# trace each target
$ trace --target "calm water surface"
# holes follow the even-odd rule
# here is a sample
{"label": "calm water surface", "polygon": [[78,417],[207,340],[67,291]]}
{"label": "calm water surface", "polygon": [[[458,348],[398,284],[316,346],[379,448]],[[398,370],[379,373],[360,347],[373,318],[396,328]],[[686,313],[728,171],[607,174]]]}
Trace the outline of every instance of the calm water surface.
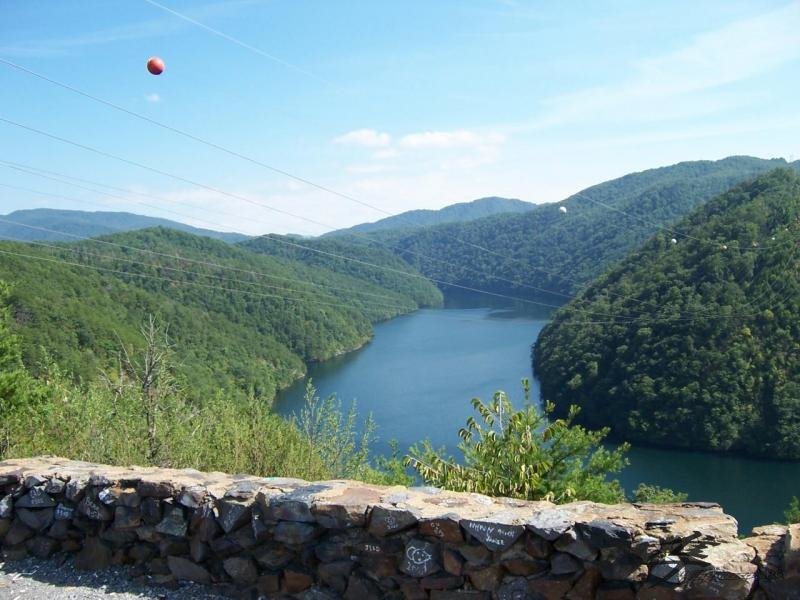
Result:
{"label": "calm water surface", "polygon": [[[475,395],[486,400],[497,390],[505,390],[519,406],[522,394],[520,380],[525,377],[531,378],[530,347],[547,321],[547,313],[529,305],[522,307],[485,306],[486,301],[466,298],[450,299],[442,310],[424,310],[377,325],[373,341],[362,350],[310,367],[309,373],[322,396],[334,393],[347,404],[355,398],[360,414],[372,413],[378,427],[375,452],[387,452],[389,439],[396,439],[403,451],[417,441],[428,438],[437,446],[445,445],[454,450],[458,442],[457,432],[472,412],[470,401]],[[740,531],[747,532],[752,526],[780,520],[791,496],[800,494],[800,489],[792,489],[792,482],[800,481],[800,464],[762,461],[700,453],[634,448],[629,455],[631,463],[620,478],[628,492],[643,481],[687,492],[691,499],[718,501],[740,521]],[[305,381],[300,381],[280,395],[275,408],[283,414],[292,414],[302,406]],[[532,379],[532,398],[537,399],[539,394],[538,382]]]}

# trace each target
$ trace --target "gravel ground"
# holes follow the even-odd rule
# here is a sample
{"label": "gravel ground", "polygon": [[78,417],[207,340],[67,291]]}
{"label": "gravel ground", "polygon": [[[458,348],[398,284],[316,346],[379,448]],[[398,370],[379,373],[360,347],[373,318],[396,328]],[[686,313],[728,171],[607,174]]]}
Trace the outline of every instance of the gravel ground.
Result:
{"label": "gravel ground", "polygon": [[100,600],[135,600],[148,599],[171,600],[231,600],[212,593],[206,588],[193,584],[181,585],[177,590],[147,586],[132,580],[130,570],[123,567],[115,567],[95,572],[80,571],[73,568],[71,558],[58,556],[48,560],[28,559],[11,562],[0,562],[0,600],[75,600],[79,599]]}

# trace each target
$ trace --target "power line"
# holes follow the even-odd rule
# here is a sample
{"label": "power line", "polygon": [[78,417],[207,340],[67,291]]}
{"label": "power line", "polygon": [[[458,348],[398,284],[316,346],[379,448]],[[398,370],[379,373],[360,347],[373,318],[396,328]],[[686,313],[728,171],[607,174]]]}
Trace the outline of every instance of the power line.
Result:
{"label": "power line", "polygon": [[[154,256],[168,258],[190,263],[236,272],[253,276],[257,275],[262,277],[294,283],[301,283],[305,285],[327,289],[342,291],[392,300],[393,298],[384,294],[379,294],[354,290],[347,288],[293,279],[270,274],[259,271],[243,269],[208,261],[204,261],[160,252],[87,236],[80,235],[22,223],[0,218],[0,222],[21,226],[31,229],[65,236],[90,242],[143,253]],[[1,183],[0,185],[7,187],[16,187]],[[27,190],[36,193],[41,193],[34,190]],[[127,230],[118,230],[122,233]]]}
{"label": "power line", "polygon": [[[4,236],[8,239],[23,243],[35,245],[61,251],[65,250],[76,254],[92,256],[103,259],[120,261],[141,266],[146,266],[156,269],[163,269],[185,274],[219,280],[231,283],[262,287],[301,294],[319,294],[334,299],[338,299],[331,294],[312,290],[302,290],[226,277],[182,269],[170,266],[143,262],[123,257],[104,255],[89,251],[84,248],[71,245],[59,246],[36,240],[29,240],[12,236]],[[372,301],[363,301],[367,304],[384,308],[398,308],[407,309],[408,305],[404,306],[379,303]],[[358,290],[349,290],[345,288],[337,288],[358,295]],[[1,219],[0,222],[9,223],[13,222]],[[39,227],[27,226],[36,229],[44,229]],[[138,249],[127,246],[121,246],[125,248]],[[299,281],[291,280],[295,283],[303,283]]]}
{"label": "power line", "polygon": [[[243,201],[309,221],[316,222],[254,201],[246,197],[188,179],[114,154],[26,125],[1,117],[0,122],[5,123],[42,136],[118,161],[211,191],[215,193]],[[474,292],[552,308],[561,308],[561,306],[517,297],[436,279],[390,267],[379,265],[358,259],[298,244],[279,238],[268,236],[268,239],[282,244],[300,248],[316,253],[396,273],[404,276],[431,281],[435,283]]]}
{"label": "power line", "polygon": [[223,32],[198,21],[186,15],[153,0],[142,0],[145,2],[209,32],[217,36],[227,40],[247,50],[292,70],[314,79],[326,85],[333,85],[321,77],[310,71],[287,61]]}
{"label": "power line", "polygon": [[[178,128],[166,124],[64,83],[56,80],[1,57],[1,63],[44,81],[148,123],[251,163],[324,192],[369,208],[388,216],[402,217],[356,197],[338,191],[241,153]],[[279,213],[312,223],[325,228],[336,229],[330,225],[250,200],[244,200]],[[449,237],[467,246],[523,264],[519,259],[507,256],[485,247],[454,236]],[[527,287],[534,290],[569,297],[569,295],[508,280],[493,274],[487,274],[495,279],[505,281],[519,287]],[[447,262],[406,249],[397,250],[448,264]],[[379,240],[356,234],[350,234],[358,237],[362,237],[372,243],[394,247]],[[526,264],[526,267],[560,277],[560,274]]]}
{"label": "power line", "polygon": [[[351,303],[333,302],[289,297],[277,294],[272,294],[208,284],[197,282],[171,279],[167,277],[131,272],[64,260],[9,251],[0,249],[0,254],[10,255],[35,260],[56,263],[62,263],[70,266],[83,268],[125,276],[136,277],[192,286],[260,297],[285,300],[291,302],[301,302],[354,309],[355,307]],[[409,306],[380,305],[389,308],[407,310]],[[150,263],[137,263],[144,266],[153,267]],[[105,257],[115,261],[113,257]]]}

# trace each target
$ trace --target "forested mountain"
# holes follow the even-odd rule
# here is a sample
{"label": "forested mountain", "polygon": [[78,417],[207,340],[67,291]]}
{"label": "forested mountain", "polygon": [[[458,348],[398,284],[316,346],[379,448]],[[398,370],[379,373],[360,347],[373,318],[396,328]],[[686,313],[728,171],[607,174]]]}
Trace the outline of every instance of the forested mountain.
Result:
{"label": "forested mountain", "polygon": [[413,210],[379,220],[375,222],[360,224],[346,229],[338,230],[328,233],[326,237],[340,236],[351,234],[371,233],[393,229],[410,229],[447,223],[466,222],[501,213],[517,213],[526,212],[535,208],[534,204],[520,200],[497,197],[487,197],[472,201],[453,204],[438,210]]}
{"label": "forested mountain", "polygon": [[425,277],[398,257],[386,246],[375,243],[360,243],[359,238],[321,238],[311,239],[271,234],[240,243],[242,247],[257,253],[288,259],[349,276],[367,283],[391,290],[410,298],[420,306],[439,306],[442,301],[442,295]]}
{"label": "forested mountain", "polygon": [[[187,383],[197,397],[220,390],[251,392],[271,400],[276,390],[303,374],[306,362],[325,359],[359,347],[372,336],[371,323],[416,309],[422,296],[435,303],[442,299],[437,289],[423,279],[415,279],[411,294],[280,257],[264,256],[234,245],[169,229],[155,228],[103,237],[104,244],[93,241],[47,246],[0,241],[0,280],[10,284],[14,329],[21,334],[25,361],[35,373],[46,352],[56,363],[82,380],[92,379],[116,360],[121,341],[129,345],[139,340],[138,329],[150,313],[156,315],[161,324],[167,324]],[[148,249],[145,254],[132,248]]]}
{"label": "forested mountain", "polygon": [[773,458],[800,458],[800,187],[800,176],[785,167],[736,187],[704,205],[678,224],[677,243],[671,243],[671,233],[659,233],[555,314],[554,320],[542,331],[534,351],[534,368],[540,380],[543,398],[553,401],[561,415],[573,404],[581,406],[580,421],[592,427],[609,425],[620,438],[659,445],[737,452]]}
{"label": "forested mountain", "polygon": [[[786,163],[783,159],[767,160],[738,156],[716,161],[694,161],[632,174],[591,187],[556,204],[539,205],[526,213],[497,215],[465,223],[456,223],[411,231],[393,230],[369,234],[397,248],[396,253],[429,277],[516,295],[543,296],[536,288],[545,288],[569,296],[599,275],[606,268],[638,247],[662,226],[672,224],[693,209],[733,186]],[[559,207],[567,208],[567,214],[560,213]],[[362,238],[354,238],[355,242],[364,243]]]}
{"label": "forested mountain", "polygon": [[[0,217],[0,239],[59,241],[75,241],[74,237],[46,231],[46,229],[84,237],[94,237],[122,232],[154,227],[163,227],[221,240],[232,243],[248,239],[245,234],[222,232],[193,227],[176,221],[124,212],[112,212],[100,211],[94,212],[43,208],[16,211]],[[34,229],[25,225],[41,228]],[[16,225],[7,221],[22,224]]]}

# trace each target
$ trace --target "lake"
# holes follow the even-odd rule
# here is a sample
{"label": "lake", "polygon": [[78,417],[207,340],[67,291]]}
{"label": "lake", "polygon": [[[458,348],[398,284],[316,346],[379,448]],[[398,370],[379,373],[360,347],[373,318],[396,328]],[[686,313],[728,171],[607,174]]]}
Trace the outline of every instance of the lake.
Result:
{"label": "lake", "polygon": [[[337,394],[347,407],[354,398],[361,416],[371,413],[378,427],[374,452],[387,453],[389,439],[398,440],[402,452],[415,442],[427,438],[437,447],[444,445],[453,451],[459,441],[457,431],[472,413],[471,398],[489,399],[496,390],[505,390],[517,406],[522,402],[521,378],[530,378],[532,398],[538,401],[539,389],[531,371],[530,346],[548,320],[548,309],[527,305],[508,307],[499,298],[487,303],[484,298],[450,297],[443,309],[426,309],[376,325],[374,340],[361,350],[309,367],[309,373],[321,395]],[[703,453],[634,447],[629,454],[631,464],[619,477],[627,492],[643,481],[686,492],[692,500],[717,501],[740,522],[740,532],[748,532],[754,526],[781,520],[792,495],[800,495],[800,489],[791,489],[791,482],[800,481],[800,463],[775,462]],[[276,403],[276,411],[286,415],[296,412],[303,403],[304,379],[281,393]]]}

